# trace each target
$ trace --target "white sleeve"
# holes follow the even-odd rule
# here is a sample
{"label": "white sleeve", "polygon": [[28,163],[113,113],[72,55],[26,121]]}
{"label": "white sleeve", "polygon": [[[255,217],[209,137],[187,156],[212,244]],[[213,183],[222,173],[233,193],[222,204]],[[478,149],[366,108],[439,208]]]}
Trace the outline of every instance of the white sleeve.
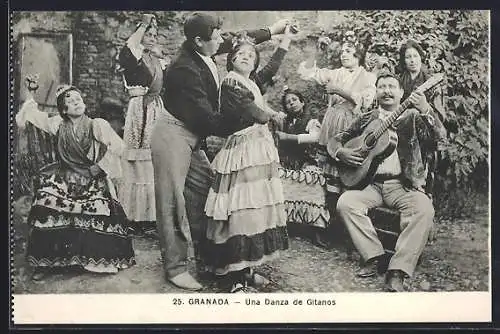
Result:
{"label": "white sleeve", "polygon": [[125,149],[125,144],[121,138],[116,133],[106,120],[98,118],[93,120],[93,127],[95,140],[107,146],[107,150],[103,157],[95,163],[102,169],[103,169],[110,178],[118,178],[122,176],[121,161],[121,157]]}
{"label": "white sleeve", "polygon": [[301,79],[306,80],[313,80],[322,85],[326,85],[328,83],[333,80],[334,70],[323,68],[318,68],[315,61],[311,68],[305,68],[306,61],[300,63],[297,72]]}
{"label": "white sleeve", "polygon": [[32,124],[36,127],[52,135],[56,135],[60,125],[62,121],[62,117],[58,115],[51,117],[49,117],[48,113],[40,111],[38,108],[38,104],[32,98],[25,101],[22,106],[20,110],[16,115],[16,122],[17,126],[21,129],[25,127],[26,121]]}
{"label": "white sleeve", "polygon": [[311,119],[306,126],[306,134],[299,134],[298,137],[298,142],[299,144],[308,143],[314,143],[318,142],[321,126],[320,122],[316,119]]}

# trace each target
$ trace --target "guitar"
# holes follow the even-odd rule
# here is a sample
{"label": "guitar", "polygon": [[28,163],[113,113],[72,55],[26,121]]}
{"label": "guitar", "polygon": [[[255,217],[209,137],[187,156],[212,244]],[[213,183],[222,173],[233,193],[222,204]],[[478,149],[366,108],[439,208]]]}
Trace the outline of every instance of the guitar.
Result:
{"label": "guitar", "polygon": [[[353,149],[365,159],[360,166],[352,166],[345,164],[339,165],[339,174],[341,181],[347,188],[354,189],[362,189],[368,185],[373,178],[380,163],[392,153],[396,147],[398,142],[398,138],[395,132],[388,129],[395,121],[410,105],[410,101],[407,98],[389,117],[384,120],[376,119],[369,123],[361,135],[350,140],[342,146]],[[416,89],[416,91],[424,92],[434,87],[443,81],[445,75],[437,73]]]}

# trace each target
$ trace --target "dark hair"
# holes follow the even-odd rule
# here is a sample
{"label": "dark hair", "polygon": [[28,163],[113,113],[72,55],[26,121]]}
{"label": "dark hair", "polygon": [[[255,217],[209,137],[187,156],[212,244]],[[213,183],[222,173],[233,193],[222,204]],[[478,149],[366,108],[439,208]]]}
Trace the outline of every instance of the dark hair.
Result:
{"label": "dark hair", "polygon": [[402,72],[406,70],[405,57],[406,52],[407,50],[412,48],[416,50],[419,54],[421,58],[422,62],[422,64],[425,62],[426,58],[426,54],[422,47],[419,44],[419,43],[414,40],[411,40],[411,39],[402,45],[399,51],[399,62],[398,66],[400,71]]}
{"label": "dark hair", "polygon": [[365,47],[361,43],[357,42],[355,43],[347,41],[342,43],[341,48],[345,45],[354,48],[354,57],[356,57],[359,61],[359,65],[364,67],[365,63],[365,59],[366,53]]}
{"label": "dark hair", "polygon": [[75,87],[71,87],[59,94],[56,99],[56,103],[57,109],[61,117],[66,118],[67,118],[67,116],[64,112],[67,110],[67,106],[65,102],[65,99],[67,95],[70,91],[75,91],[79,93],[81,96],[81,92]]}
{"label": "dark hair", "polygon": [[233,59],[235,55],[241,48],[245,46],[249,46],[252,47],[256,55],[255,61],[254,68],[250,74],[250,78],[252,78],[255,74],[255,73],[258,68],[260,61],[260,55],[258,51],[253,44],[244,42],[245,43],[240,43],[236,45],[228,55],[227,57],[226,68],[228,72],[233,70]]}
{"label": "dark hair", "polygon": [[392,72],[391,71],[383,70],[377,75],[376,83],[375,81],[375,87],[377,87],[379,80],[385,78],[393,78],[397,81],[400,88],[402,88],[402,85],[398,76]]}
{"label": "dark hair", "polygon": [[211,40],[212,34],[215,29],[220,29],[222,25],[222,18],[218,16],[213,15],[204,13],[194,13],[187,17],[184,23],[184,34],[187,40],[188,40],[193,44],[195,37],[199,36],[202,40],[207,41]]}
{"label": "dark hair", "polygon": [[287,95],[296,95],[299,99],[304,105],[303,109],[304,108],[305,110],[306,102],[306,101],[302,94],[296,90],[286,89],[283,94],[281,100],[282,107],[285,113],[288,114],[288,111],[286,107],[286,99]]}

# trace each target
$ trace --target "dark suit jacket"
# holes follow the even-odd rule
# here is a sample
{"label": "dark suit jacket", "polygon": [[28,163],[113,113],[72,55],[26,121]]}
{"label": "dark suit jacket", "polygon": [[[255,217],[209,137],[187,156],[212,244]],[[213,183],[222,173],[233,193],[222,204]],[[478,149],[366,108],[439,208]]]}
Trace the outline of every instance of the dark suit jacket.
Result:
{"label": "dark suit jacket", "polygon": [[[219,111],[218,87],[209,68],[206,64],[194,50],[189,43],[184,42],[177,57],[172,63],[167,71],[164,81],[164,88],[163,99],[165,107],[167,111],[183,122],[190,131],[202,138],[210,135],[223,136],[227,135],[226,131],[222,123],[222,117]],[[255,38],[256,44],[269,40],[271,36],[268,29],[262,29],[247,32],[248,36]],[[231,50],[233,34],[227,33],[222,36],[224,41],[220,46],[217,54],[227,53]]]}

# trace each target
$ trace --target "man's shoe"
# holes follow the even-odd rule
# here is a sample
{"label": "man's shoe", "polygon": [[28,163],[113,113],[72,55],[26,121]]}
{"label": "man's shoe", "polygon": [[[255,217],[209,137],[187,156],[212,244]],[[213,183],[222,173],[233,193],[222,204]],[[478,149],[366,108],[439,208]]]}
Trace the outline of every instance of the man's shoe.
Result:
{"label": "man's shoe", "polygon": [[376,275],[378,271],[378,257],[367,260],[356,272],[356,275],[359,277],[366,278],[371,277]]}
{"label": "man's shoe", "polygon": [[385,287],[387,291],[392,292],[403,292],[405,291],[403,283],[404,281],[404,272],[403,272],[399,270],[390,270],[387,272],[386,281],[386,285]]}
{"label": "man's shoe", "polygon": [[187,272],[184,272],[180,274],[175,276],[168,279],[171,283],[178,287],[186,290],[197,291],[201,290],[203,287],[200,283]]}

